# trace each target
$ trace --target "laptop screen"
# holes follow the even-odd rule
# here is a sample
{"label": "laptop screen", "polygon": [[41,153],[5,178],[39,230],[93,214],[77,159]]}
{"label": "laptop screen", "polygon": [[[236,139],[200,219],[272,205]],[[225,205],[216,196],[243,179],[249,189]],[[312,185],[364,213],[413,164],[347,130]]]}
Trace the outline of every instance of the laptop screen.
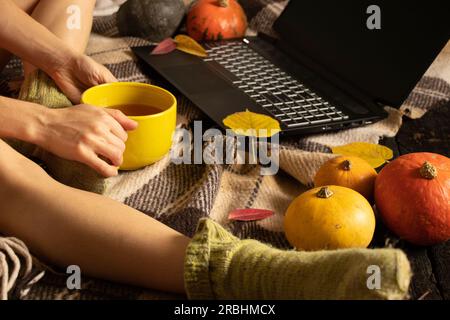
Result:
{"label": "laptop screen", "polygon": [[291,0],[286,8],[273,27],[279,34],[282,41],[299,54],[308,58],[336,77],[358,89],[374,100],[393,106],[400,106],[450,38],[450,0],[413,1],[409,0],[347,0],[343,1],[327,0]]}

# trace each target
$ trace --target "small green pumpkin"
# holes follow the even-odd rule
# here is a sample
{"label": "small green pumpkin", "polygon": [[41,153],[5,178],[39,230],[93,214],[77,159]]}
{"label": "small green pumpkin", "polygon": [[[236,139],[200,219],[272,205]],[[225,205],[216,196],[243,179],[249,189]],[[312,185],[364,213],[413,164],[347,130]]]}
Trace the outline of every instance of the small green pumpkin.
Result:
{"label": "small green pumpkin", "polygon": [[123,36],[134,36],[144,38],[154,42],[158,42],[173,35],[179,26],[185,14],[186,8],[183,0],[129,0],[120,7],[117,16],[119,33]]}

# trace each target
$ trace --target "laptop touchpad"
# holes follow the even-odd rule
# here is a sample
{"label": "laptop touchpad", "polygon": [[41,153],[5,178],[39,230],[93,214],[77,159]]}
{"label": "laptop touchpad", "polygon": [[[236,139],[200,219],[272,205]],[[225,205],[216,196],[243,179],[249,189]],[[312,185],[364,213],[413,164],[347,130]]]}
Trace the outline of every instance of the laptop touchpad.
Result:
{"label": "laptop touchpad", "polygon": [[217,73],[208,67],[208,65],[203,63],[198,64],[194,64],[182,66],[165,67],[161,69],[161,73],[172,81],[174,85],[183,90],[185,94],[193,94],[205,92],[222,91],[233,87]]}

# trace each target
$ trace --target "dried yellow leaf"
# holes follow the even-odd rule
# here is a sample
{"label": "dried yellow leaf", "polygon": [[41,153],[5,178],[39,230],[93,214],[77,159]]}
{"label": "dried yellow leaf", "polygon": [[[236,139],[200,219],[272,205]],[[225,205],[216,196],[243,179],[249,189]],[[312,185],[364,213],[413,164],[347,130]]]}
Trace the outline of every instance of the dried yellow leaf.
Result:
{"label": "dried yellow leaf", "polygon": [[194,55],[202,57],[207,57],[208,55],[205,49],[198,43],[195,40],[188,36],[184,35],[177,35],[174,39],[175,42],[178,50]]}
{"label": "dried yellow leaf", "polygon": [[224,124],[235,132],[236,134],[241,135],[257,137],[268,137],[272,136],[280,131],[280,125],[278,121],[269,116],[252,112],[247,110],[243,112],[238,112],[230,115],[226,117],[223,121]]}
{"label": "dried yellow leaf", "polygon": [[361,142],[357,142],[331,148],[333,153],[348,156],[356,156],[363,159],[369,163],[373,168],[377,168],[382,165],[388,160],[393,158],[393,151],[389,148],[381,145],[369,143]]}

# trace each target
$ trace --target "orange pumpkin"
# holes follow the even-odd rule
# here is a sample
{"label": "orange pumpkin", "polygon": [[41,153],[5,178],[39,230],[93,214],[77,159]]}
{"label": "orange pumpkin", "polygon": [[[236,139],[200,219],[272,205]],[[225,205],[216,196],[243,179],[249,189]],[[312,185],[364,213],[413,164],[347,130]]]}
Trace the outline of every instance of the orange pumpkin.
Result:
{"label": "orange pumpkin", "polygon": [[246,16],[242,8],[236,0],[199,0],[193,5],[188,14],[187,19],[187,31],[190,37],[191,37],[198,41],[207,40],[220,40],[225,39],[240,38],[244,36],[247,26],[247,21]]}
{"label": "orange pumpkin", "polygon": [[373,236],[375,228],[375,217],[371,206],[367,200],[359,193],[351,189],[339,186],[325,186],[318,188],[312,189],[300,195],[291,203],[286,212],[284,220],[284,228],[286,236],[291,245],[298,249],[305,250],[314,250],[348,248],[364,248],[368,246]]}
{"label": "orange pumpkin", "polygon": [[377,208],[386,226],[400,237],[414,244],[421,245],[430,245],[439,243],[450,239],[450,159],[441,155],[430,153],[411,153],[400,157],[386,165],[378,175],[375,185],[375,199]]}
{"label": "orange pumpkin", "polygon": [[315,176],[314,181],[315,187],[330,185],[336,185],[346,187],[355,190],[364,196],[367,200],[371,201],[373,198],[373,193],[374,185],[377,174],[375,170],[364,160],[358,157],[352,156],[339,156],[329,160],[321,166]]}

